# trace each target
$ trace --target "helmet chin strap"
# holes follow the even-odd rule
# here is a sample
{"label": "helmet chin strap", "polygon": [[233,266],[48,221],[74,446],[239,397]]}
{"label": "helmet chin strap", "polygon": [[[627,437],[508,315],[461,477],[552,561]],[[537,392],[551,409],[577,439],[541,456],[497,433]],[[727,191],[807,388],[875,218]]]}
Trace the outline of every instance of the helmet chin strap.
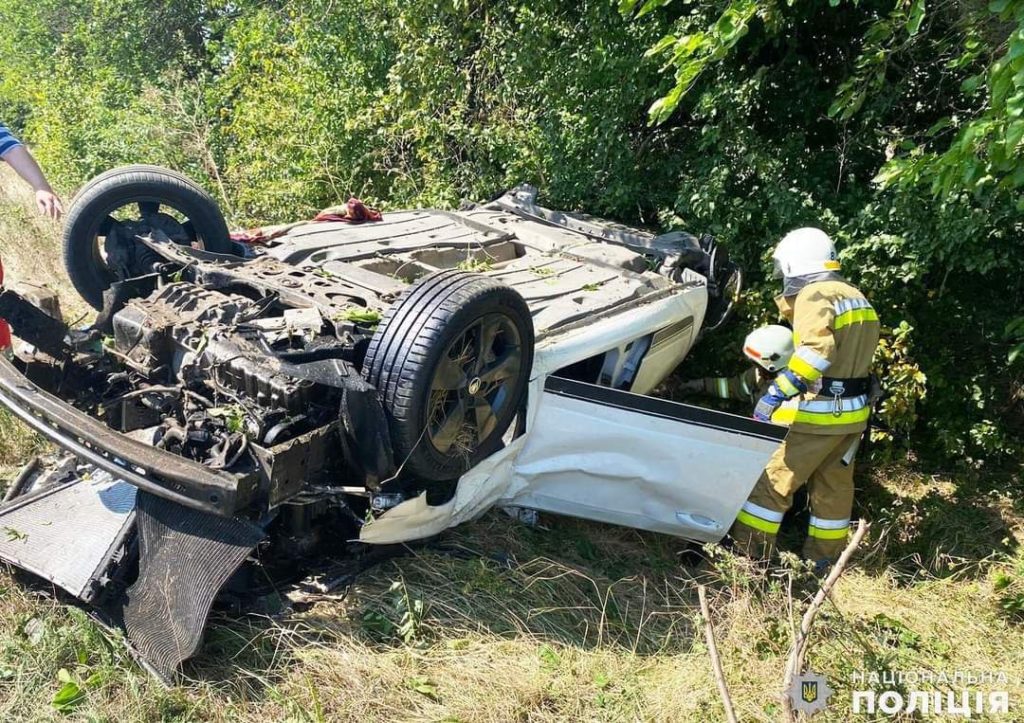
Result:
{"label": "helmet chin strap", "polygon": [[824,271],[815,273],[783,278],[783,297],[796,296],[803,288],[810,284],[823,281],[845,281],[844,277],[836,271]]}

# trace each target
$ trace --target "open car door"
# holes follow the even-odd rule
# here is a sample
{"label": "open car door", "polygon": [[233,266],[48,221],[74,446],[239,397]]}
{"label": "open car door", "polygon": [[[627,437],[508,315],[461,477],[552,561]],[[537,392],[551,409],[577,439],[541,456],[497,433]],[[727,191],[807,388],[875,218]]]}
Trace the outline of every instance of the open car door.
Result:
{"label": "open car door", "polygon": [[752,489],[769,458],[784,438],[788,429],[739,416],[556,377],[547,379],[522,450],[515,458],[508,495],[502,503],[674,535],[699,541],[717,541],[725,535]]}

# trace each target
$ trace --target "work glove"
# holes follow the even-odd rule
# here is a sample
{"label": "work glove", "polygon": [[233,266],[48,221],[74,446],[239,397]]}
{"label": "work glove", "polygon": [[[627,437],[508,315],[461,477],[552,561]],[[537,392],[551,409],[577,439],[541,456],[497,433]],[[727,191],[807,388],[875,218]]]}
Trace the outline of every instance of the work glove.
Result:
{"label": "work glove", "polygon": [[772,415],[784,401],[807,391],[807,384],[787,368],[780,372],[756,405],[753,414],[754,418],[760,421],[769,422]]}
{"label": "work glove", "polygon": [[753,417],[758,420],[764,422],[770,422],[772,415],[786,399],[778,391],[773,383],[767,393],[761,397],[754,408]]}

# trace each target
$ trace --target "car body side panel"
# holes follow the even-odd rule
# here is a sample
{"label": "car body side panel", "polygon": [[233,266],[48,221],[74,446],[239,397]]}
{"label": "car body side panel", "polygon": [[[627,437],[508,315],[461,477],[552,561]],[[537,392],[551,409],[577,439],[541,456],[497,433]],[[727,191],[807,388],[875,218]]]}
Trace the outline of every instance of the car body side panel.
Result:
{"label": "car body side panel", "polygon": [[705,541],[717,541],[726,533],[765,465],[783,438],[782,429],[731,415],[553,377],[547,381],[526,446],[515,459],[509,494],[501,503],[557,513]]}
{"label": "car body side panel", "polygon": [[496,504],[531,508],[669,534],[700,541],[716,541],[723,536],[749,494],[768,459],[784,438],[786,429],[741,417],[568,380],[541,377],[532,380],[526,433],[463,475],[454,497],[444,505],[428,506],[424,496],[404,502],[361,529],[360,540],[374,544],[389,544],[428,537],[472,519]]}
{"label": "car body side panel", "polygon": [[671,355],[681,360],[689,350],[705,313],[707,298],[705,289],[701,286],[670,288],[609,315],[589,318],[558,331],[557,335],[540,335],[535,355],[533,370],[533,378],[553,374],[569,365],[616,348],[620,348],[633,341],[689,319],[686,332],[675,336],[671,343]]}

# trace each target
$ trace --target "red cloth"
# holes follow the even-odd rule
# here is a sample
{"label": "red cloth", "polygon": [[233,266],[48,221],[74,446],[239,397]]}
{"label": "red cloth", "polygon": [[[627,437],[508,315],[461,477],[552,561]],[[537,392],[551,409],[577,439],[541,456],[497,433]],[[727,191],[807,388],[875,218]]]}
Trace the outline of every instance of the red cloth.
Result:
{"label": "red cloth", "polygon": [[[377,222],[382,221],[382,214],[377,210],[367,206],[360,200],[353,197],[343,206],[331,207],[323,210],[314,217],[313,222],[346,222],[355,224],[369,222]],[[273,239],[284,235],[303,222],[290,224],[258,228],[233,232],[229,235],[232,241],[253,244],[265,243]]]}
{"label": "red cloth", "polygon": [[[0,318],[0,351],[9,348],[11,345],[11,334],[9,324],[4,320]],[[2,261],[0,261],[0,288],[2,288],[4,275]]]}
{"label": "red cloth", "polygon": [[382,221],[382,215],[378,210],[368,207],[360,200],[356,198],[351,198],[342,209],[334,208],[325,209],[313,219],[318,222],[329,221],[338,221],[354,223],[373,222]]}

